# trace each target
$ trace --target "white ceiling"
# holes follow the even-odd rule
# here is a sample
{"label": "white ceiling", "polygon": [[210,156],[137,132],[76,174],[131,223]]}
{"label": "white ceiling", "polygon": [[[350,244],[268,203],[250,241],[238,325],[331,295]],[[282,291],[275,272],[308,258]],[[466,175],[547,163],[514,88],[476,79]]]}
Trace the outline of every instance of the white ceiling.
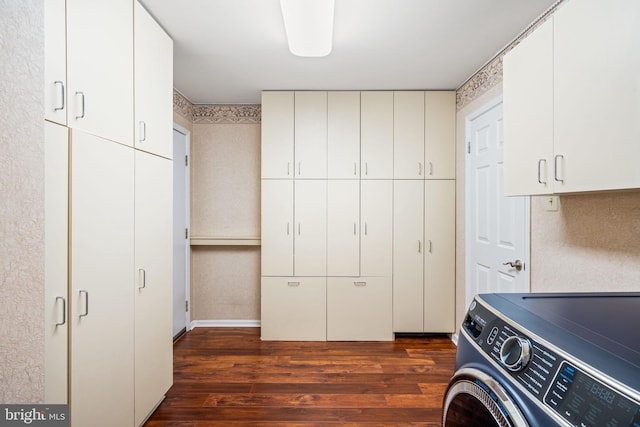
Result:
{"label": "white ceiling", "polygon": [[195,104],[223,104],[260,103],[260,90],[311,90],[456,89],[556,1],[554,0],[335,0],[334,40],[332,54],[323,58],[303,58],[294,56],[289,52],[278,0],[140,0],[174,40],[174,87]]}

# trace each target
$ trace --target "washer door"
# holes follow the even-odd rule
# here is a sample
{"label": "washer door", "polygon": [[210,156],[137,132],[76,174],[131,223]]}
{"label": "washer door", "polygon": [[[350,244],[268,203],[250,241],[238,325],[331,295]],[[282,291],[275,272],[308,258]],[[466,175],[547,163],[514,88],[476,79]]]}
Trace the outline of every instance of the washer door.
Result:
{"label": "washer door", "polygon": [[443,417],[443,427],[468,427],[472,426],[493,427],[525,427],[529,426],[519,410],[500,385],[490,376],[476,369],[465,368],[456,372],[448,387],[444,400]]}

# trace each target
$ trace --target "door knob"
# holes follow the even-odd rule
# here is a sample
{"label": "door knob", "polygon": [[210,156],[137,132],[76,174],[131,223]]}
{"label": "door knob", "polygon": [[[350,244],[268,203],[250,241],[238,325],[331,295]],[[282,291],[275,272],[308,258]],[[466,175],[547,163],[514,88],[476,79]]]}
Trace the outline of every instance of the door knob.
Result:
{"label": "door knob", "polygon": [[518,271],[521,271],[523,267],[523,262],[522,264],[521,260],[517,259],[518,260],[503,263],[503,265],[508,265],[512,268],[515,268],[517,272]]}

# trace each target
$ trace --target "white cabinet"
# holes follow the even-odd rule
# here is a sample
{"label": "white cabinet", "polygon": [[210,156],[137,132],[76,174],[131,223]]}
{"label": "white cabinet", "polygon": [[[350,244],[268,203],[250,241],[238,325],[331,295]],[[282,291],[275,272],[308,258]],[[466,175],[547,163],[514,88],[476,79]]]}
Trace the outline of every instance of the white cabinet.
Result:
{"label": "white cabinet", "polygon": [[358,179],[360,175],[360,92],[345,92],[328,92],[327,99],[328,104],[327,135],[328,179]]}
{"label": "white cabinet", "polygon": [[428,91],[424,93],[425,99],[425,133],[424,137],[425,153],[425,179],[455,179],[455,142],[456,96],[455,91]]}
{"label": "white cabinet", "polygon": [[640,187],[640,171],[637,160],[640,156],[640,58],[640,2],[633,0],[616,0],[605,2],[594,0],[571,0],[557,10],[554,16],[554,148],[557,159],[559,185],[556,185],[556,192],[572,192],[635,188]]}
{"label": "white cabinet", "polygon": [[44,4],[45,53],[44,58],[44,113],[45,119],[64,125],[67,123],[67,93],[66,46],[66,0],[47,0]]}
{"label": "white cabinet", "polygon": [[327,185],[327,272],[327,276],[360,276],[360,182],[356,180],[328,180]]}
{"label": "white cabinet", "polygon": [[294,150],[294,92],[264,91],[262,95],[261,113],[262,117],[261,128],[261,175],[263,179],[293,178]]}
{"label": "white cabinet", "polygon": [[635,161],[640,155],[640,125],[637,118],[640,114],[640,99],[636,96],[640,71],[640,33],[636,30],[640,25],[640,3],[630,0],[620,0],[604,3],[593,0],[567,2],[547,21],[504,57],[505,191],[507,195],[563,193],[640,188],[640,172]]}
{"label": "white cabinet", "polygon": [[170,160],[136,150],[135,155],[135,270],[136,274],[135,299],[135,425],[139,426],[162,399],[172,383],[173,374],[172,341],[172,289],[173,224],[172,220],[173,200],[173,164]]}
{"label": "white cabinet", "polygon": [[294,110],[295,168],[294,174],[295,178],[312,179],[322,179],[327,177],[327,92],[302,91],[304,92],[295,92]]}
{"label": "white cabinet", "polygon": [[423,213],[424,187],[424,180],[395,180],[394,185],[393,252],[393,331],[398,332],[422,332],[423,326],[423,283],[424,217]]}
{"label": "white cabinet", "polygon": [[553,159],[553,16],[532,33],[504,57],[503,101],[504,105],[504,188],[506,195],[552,193],[554,189]]}
{"label": "white cabinet", "polygon": [[172,92],[170,89],[173,85],[173,43],[171,39],[142,6],[136,0],[135,5],[135,43],[134,47],[135,57],[135,148],[156,154],[168,158],[172,158],[173,150],[172,134],[173,108]]}
{"label": "white cabinet", "polygon": [[399,180],[394,182],[394,235],[393,296],[393,331],[398,332],[453,332],[455,318],[455,180]]}
{"label": "white cabinet", "polygon": [[261,191],[262,206],[261,211],[261,275],[266,276],[293,276],[294,224],[294,180],[262,180]]}
{"label": "white cabinet", "polygon": [[425,239],[424,264],[424,315],[423,332],[446,332],[451,333],[455,331],[455,180],[426,180],[425,185],[425,215],[424,219]]}
{"label": "white cabinet", "polygon": [[335,341],[351,341],[355,340],[364,341],[393,341],[392,320],[392,289],[390,277],[374,277],[345,278],[329,277],[327,281],[327,339]]}
{"label": "white cabinet", "polygon": [[393,241],[393,180],[361,180],[360,185],[360,209],[361,213],[360,230],[360,275],[374,277],[392,277]]}
{"label": "white cabinet", "polygon": [[361,92],[361,179],[393,179],[393,157],[394,151],[393,147],[394,129],[394,101],[393,92],[376,91]]}
{"label": "white cabinet", "polygon": [[304,277],[300,278],[282,277],[262,277],[261,298],[261,339],[268,340],[326,341],[326,277]]}
{"label": "white cabinet", "polygon": [[134,230],[134,154],[133,149],[75,130],[71,139],[72,162],[71,169],[71,273],[70,305],[71,352],[70,393],[72,423],[79,426],[129,426],[134,424],[134,250],[133,242]]}
{"label": "white cabinet", "polygon": [[418,91],[394,92],[394,118],[393,122],[394,138],[393,146],[394,174],[394,179],[424,179],[424,169],[425,129],[424,125],[425,117],[425,105],[424,92]]}
{"label": "white cabinet", "polygon": [[52,404],[66,404],[68,391],[67,379],[68,375],[67,363],[68,357],[68,208],[68,161],[69,157],[68,128],[45,121],[45,143],[44,147],[45,163],[44,179],[45,191],[45,358],[45,402]]}
{"label": "white cabinet", "polygon": [[67,0],[67,60],[68,126],[127,145],[133,145],[133,78],[134,74],[133,61],[133,0],[104,0],[88,2],[84,0]]}
{"label": "white cabinet", "polygon": [[295,247],[294,262],[294,276],[326,276],[326,253],[327,226],[326,220],[327,188],[327,180],[296,180],[294,184],[294,207],[295,233],[294,242]]}

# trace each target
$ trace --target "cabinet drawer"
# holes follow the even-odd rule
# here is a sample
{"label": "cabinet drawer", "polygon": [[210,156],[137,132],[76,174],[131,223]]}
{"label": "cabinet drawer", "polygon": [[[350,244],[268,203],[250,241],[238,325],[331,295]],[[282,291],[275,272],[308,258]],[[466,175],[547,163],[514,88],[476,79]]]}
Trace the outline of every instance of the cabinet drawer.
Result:
{"label": "cabinet drawer", "polygon": [[392,322],[392,293],[390,277],[327,278],[327,339],[339,341],[355,340],[364,341],[393,341]]}
{"label": "cabinet drawer", "polygon": [[263,277],[261,289],[261,340],[326,341],[326,279],[322,277]]}

